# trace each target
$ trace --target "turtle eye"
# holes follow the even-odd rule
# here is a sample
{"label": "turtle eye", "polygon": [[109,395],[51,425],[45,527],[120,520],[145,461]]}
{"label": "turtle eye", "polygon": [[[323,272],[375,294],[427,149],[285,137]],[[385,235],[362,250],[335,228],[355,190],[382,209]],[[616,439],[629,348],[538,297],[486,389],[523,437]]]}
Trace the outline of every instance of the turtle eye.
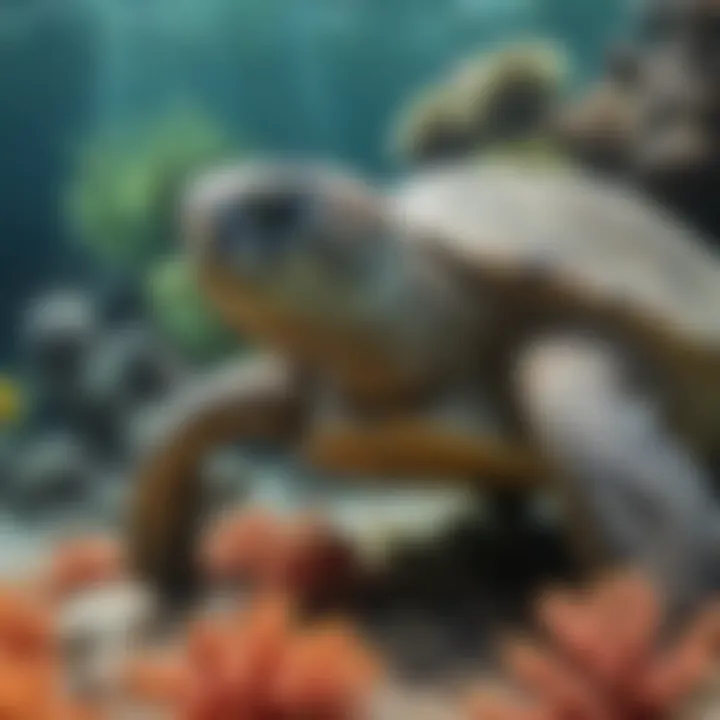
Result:
{"label": "turtle eye", "polygon": [[216,219],[214,231],[216,250],[223,259],[248,270],[256,269],[281,257],[299,241],[308,227],[312,202],[308,194],[301,190],[287,189],[251,193],[239,198],[221,208]]}
{"label": "turtle eye", "polygon": [[266,235],[269,241],[283,239],[300,225],[304,216],[306,198],[302,192],[283,191],[285,192],[263,194],[249,200],[245,208],[245,213],[248,221],[255,230]]}

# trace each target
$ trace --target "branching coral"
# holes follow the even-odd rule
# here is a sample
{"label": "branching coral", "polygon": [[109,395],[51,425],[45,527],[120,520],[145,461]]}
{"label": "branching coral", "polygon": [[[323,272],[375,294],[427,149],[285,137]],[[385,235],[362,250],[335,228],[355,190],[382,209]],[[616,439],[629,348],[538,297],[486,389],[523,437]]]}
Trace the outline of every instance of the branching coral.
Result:
{"label": "branching coral", "polygon": [[393,137],[393,147],[401,156],[415,163],[439,160],[471,154],[508,143],[536,138],[541,134],[565,83],[567,73],[562,55],[550,45],[538,43],[511,47],[493,54],[484,54],[466,61],[454,70],[436,86],[428,89],[402,113]]}
{"label": "branching coral", "polygon": [[[714,679],[720,652],[720,610],[713,604],[677,633],[670,634],[662,599],[642,576],[626,573],[605,578],[586,589],[548,592],[537,603],[537,638],[511,639],[503,645],[502,660],[511,684],[478,691],[465,711],[453,705],[452,694],[439,695],[434,705],[420,690],[402,687],[383,671],[376,655],[350,624],[334,619],[312,619],[303,611],[308,592],[327,586],[327,580],[348,579],[356,569],[346,544],[327,524],[309,516],[289,520],[257,509],[226,518],[209,532],[203,550],[204,566],[211,577],[241,577],[252,582],[254,599],[247,604],[196,619],[168,646],[135,659],[122,674],[121,717],[135,717],[133,707],[176,720],[354,720],[361,717],[389,718],[418,717],[469,718],[476,720],[646,720],[673,717],[692,706],[706,679]],[[72,668],[64,660],[55,623],[55,611],[72,590],[114,580],[124,572],[122,555],[113,541],[88,537],[61,546],[34,585],[0,591],[0,717],[10,720],[102,720],[108,697],[95,707],[80,706],[63,689]]]}
{"label": "branching coral", "polygon": [[546,635],[545,641],[513,640],[504,647],[504,666],[524,694],[489,691],[480,692],[471,705],[471,717],[476,720],[505,719],[561,720],[567,718],[594,720],[627,720],[639,718],[666,718],[680,708],[716,667],[720,645],[720,616],[715,606],[703,613],[672,642],[660,641],[664,615],[660,599],[645,579],[629,574],[602,581],[586,593],[552,593],[543,598],[538,610],[540,624]]}
{"label": "branching coral", "polygon": [[5,720],[81,720],[104,717],[98,709],[77,704],[66,694],[62,673],[63,669],[52,612],[41,600],[22,590],[5,589],[0,592],[0,716]]}
{"label": "branching coral", "polygon": [[378,676],[378,667],[373,656],[354,633],[344,624],[330,623],[302,628],[293,614],[292,605],[281,598],[265,598],[246,612],[201,623],[192,628],[180,661],[176,658],[163,665],[143,662],[128,671],[128,684],[131,692],[152,702],[160,701],[173,708],[173,717],[189,720],[261,720],[303,717],[332,720],[345,720],[356,717]]}

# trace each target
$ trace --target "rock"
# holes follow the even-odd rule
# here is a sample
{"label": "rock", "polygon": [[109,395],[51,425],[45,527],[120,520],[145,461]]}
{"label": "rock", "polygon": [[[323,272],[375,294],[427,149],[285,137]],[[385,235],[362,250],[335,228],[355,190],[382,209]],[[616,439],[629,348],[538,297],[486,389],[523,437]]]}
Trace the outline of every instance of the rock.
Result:
{"label": "rock", "polygon": [[71,687],[79,694],[94,698],[109,698],[121,689],[127,663],[135,652],[145,644],[152,640],[157,607],[153,597],[144,587],[128,582],[120,582],[82,592],[66,601],[60,612],[60,632],[65,661],[69,670]]}
{"label": "rock", "polygon": [[93,459],[81,440],[70,434],[62,432],[54,432],[28,442],[19,450],[14,469],[14,475],[9,492],[16,508],[23,514],[33,517],[46,518],[59,513],[78,512],[84,509],[90,497],[96,468]]}
{"label": "rock", "polygon": [[88,356],[99,335],[101,325],[96,305],[91,296],[79,290],[70,289],[49,293],[35,299],[30,305],[23,319],[20,338],[23,354],[27,360],[34,380],[38,385],[39,393],[47,395],[50,403],[64,406],[69,403],[75,405],[80,391]]}
{"label": "rock", "polygon": [[114,417],[120,426],[139,411],[158,402],[178,386],[185,373],[185,368],[168,348],[147,328],[140,324],[130,324],[108,333],[92,354],[85,379],[85,391],[95,407],[104,409]]}
{"label": "rock", "polygon": [[717,71],[720,55],[716,29],[720,20],[720,4],[712,0],[647,0],[638,15],[637,33],[643,40],[635,46],[617,50],[609,60],[607,73],[588,94],[565,110],[557,123],[560,143],[581,163],[594,169],[610,170],[614,176],[630,181],[707,234],[720,240],[720,211],[715,197],[720,175],[720,81]]}

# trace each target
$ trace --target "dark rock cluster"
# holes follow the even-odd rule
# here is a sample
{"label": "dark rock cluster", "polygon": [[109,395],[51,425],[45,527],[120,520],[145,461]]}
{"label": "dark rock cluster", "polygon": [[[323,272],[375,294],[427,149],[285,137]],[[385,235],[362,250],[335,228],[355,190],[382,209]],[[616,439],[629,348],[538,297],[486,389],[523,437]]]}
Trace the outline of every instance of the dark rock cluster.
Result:
{"label": "dark rock cluster", "polygon": [[48,292],[30,303],[21,325],[20,352],[31,396],[29,416],[11,443],[4,460],[6,500],[23,519],[45,521],[61,517],[117,514],[131,452],[133,433],[138,418],[177,389],[190,372],[183,361],[143,320],[107,309],[93,294],[79,289]]}
{"label": "dark rock cluster", "polygon": [[672,210],[683,216],[701,230],[720,241],[720,207],[714,197],[720,176],[720,8],[718,0],[647,0],[640,13],[632,42],[610,52],[606,74],[582,100],[561,112],[558,127],[561,142],[572,156],[591,167],[609,172],[643,188]]}

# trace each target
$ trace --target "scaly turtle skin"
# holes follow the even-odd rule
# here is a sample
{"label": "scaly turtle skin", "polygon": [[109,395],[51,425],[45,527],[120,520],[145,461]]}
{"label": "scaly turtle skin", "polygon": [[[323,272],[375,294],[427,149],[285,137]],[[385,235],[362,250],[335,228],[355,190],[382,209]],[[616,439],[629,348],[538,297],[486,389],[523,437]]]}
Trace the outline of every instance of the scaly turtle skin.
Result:
{"label": "scaly turtle skin", "polygon": [[720,421],[720,261],[700,239],[657,208],[577,172],[501,164],[437,169],[381,195],[343,172],[319,166],[271,164],[222,168],[196,182],[185,205],[184,226],[205,293],[230,323],[276,353],[228,369],[193,389],[170,410],[141,465],[131,541],[140,570],[174,590],[188,580],[201,498],[198,462],[213,447],[232,440],[273,439],[324,470],[429,478],[450,477],[486,484],[554,479],[583,523],[583,534],[611,560],[643,563],[680,603],[708,592],[717,544],[710,480],[703,466],[718,445]]}

